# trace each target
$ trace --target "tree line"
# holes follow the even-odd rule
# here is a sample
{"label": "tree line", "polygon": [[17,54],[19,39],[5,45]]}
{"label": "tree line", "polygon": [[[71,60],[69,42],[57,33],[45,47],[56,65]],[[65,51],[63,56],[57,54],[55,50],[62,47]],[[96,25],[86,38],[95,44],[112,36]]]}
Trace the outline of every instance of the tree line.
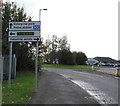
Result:
{"label": "tree line", "polygon": [[[39,65],[40,63],[40,62],[53,63],[53,62],[57,57],[59,60],[59,64],[63,64],[72,65],[76,64],[81,65],[85,64],[86,59],[87,61],[87,56],[82,52],[71,52],[70,49],[70,45],[67,40],[67,36],[60,37],[60,38],[55,35],[54,34],[50,40],[49,36],[45,42],[42,41],[42,39],[39,43]],[[26,13],[24,8],[23,7],[19,7],[18,8],[17,3],[12,2],[12,3],[7,2],[3,4],[2,13],[1,11],[2,19],[2,55],[9,55],[9,47],[8,36],[9,28],[8,30],[9,22],[11,21],[15,21],[17,22],[22,21],[32,21],[32,20],[31,16],[27,16],[27,13]],[[16,54],[17,60],[17,70],[34,70],[35,66],[35,47],[36,47],[34,42],[19,42],[19,43],[14,42],[13,45],[13,54]]]}
{"label": "tree line", "polygon": [[[24,8],[22,7],[17,7],[17,3],[11,2],[13,3],[6,2],[3,4],[2,13],[1,11],[2,19],[2,54],[3,56],[8,55],[9,55],[9,48],[10,48],[8,40],[8,36],[9,28],[8,30],[9,22],[14,21],[18,22],[21,21],[31,21],[31,17],[26,15],[28,14],[26,13]],[[33,70],[35,65],[33,64],[35,63],[34,60],[35,55],[34,54],[33,50],[32,50],[35,46],[35,44],[31,42],[20,42],[18,43],[14,42],[13,44],[13,48],[12,53],[15,54],[16,54],[17,60],[17,70],[29,70],[29,69]]]}
{"label": "tree line", "polygon": [[87,55],[86,57],[85,53],[81,52],[75,52],[77,51],[71,52],[70,49],[70,44],[68,43],[67,36],[65,35],[59,38],[59,37],[56,36],[58,35],[53,35],[51,39],[48,37],[45,43],[44,44],[44,45],[46,49],[44,53],[43,55],[42,53],[42,61],[46,63],[52,63],[56,60],[54,59],[58,59],[59,60],[59,64],[74,65],[85,65],[85,63],[87,60]]}

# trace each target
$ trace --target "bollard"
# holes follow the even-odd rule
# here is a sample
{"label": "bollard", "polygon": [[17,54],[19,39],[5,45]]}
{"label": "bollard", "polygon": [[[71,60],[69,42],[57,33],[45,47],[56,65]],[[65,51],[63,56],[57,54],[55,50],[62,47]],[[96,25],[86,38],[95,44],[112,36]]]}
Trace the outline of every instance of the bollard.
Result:
{"label": "bollard", "polygon": [[94,71],[94,65],[92,65],[92,71]]}
{"label": "bollard", "polygon": [[120,67],[118,67],[116,72],[115,73],[116,76],[119,77],[120,77]]}

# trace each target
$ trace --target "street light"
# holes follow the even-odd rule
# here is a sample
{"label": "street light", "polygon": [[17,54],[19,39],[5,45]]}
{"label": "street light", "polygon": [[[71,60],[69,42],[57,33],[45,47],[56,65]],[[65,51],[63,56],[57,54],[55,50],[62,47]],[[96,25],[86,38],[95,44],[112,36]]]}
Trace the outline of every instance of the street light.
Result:
{"label": "street light", "polygon": [[44,9],[42,10],[46,10],[48,9]]}
{"label": "street light", "polygon": [[[49,9],[39,9],[39,15],[40,27],[41,28],[41,10],[47,11]],[[41,30],[40,31],[40,37],[41,35]]]}
{"label": "street light", "polygon": [[[37,81],[38,77],[37,79],[38,66],[38,40],[36,43],[36,59],[35,63],[36,61],[35,68],[35,92],[37,92]],[[41,10],[48,10],[46,9],[40,9],[39,11],[39,15],[40,27],[40,37],[41,35]]]}
{"label": "street light", "polygon": [[39,21],[41,21],[41,10],[43,10],[47,11],[49,9],[39,9]]}

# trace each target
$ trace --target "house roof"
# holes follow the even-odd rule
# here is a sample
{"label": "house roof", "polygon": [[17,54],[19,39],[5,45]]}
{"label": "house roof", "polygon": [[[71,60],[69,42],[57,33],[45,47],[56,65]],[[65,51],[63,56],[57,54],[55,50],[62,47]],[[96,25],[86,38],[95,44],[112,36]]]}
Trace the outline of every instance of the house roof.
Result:
{"label": "house roof", "polygon": [[99,61],[93,58],[88,58],[87,62],[88,61],[90,61],[99,62]]}
{"label": "house roof", "polygon": [[117,61],[116,60],[109,57],[95,57],[94,59],[98,60],[100,63],[100,61],[104,63],[116,63]]}
{"label": "house roof", "polygon": [[116,61],[119,63],[120,63],[120,60]]}

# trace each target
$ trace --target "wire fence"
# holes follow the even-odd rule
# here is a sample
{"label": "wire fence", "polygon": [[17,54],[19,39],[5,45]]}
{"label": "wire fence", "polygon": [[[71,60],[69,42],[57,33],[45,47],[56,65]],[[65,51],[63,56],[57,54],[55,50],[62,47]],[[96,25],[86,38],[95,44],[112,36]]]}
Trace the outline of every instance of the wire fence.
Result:
{"label": "wire fence", "polygon": [[[2,62],[3,64],[2,63],[3,67],[2,80],[7,80],[9,75],[9,55],[6,55],[2,57]],[[16,55],[14,55],[16,54],[12,55],[12,65],[11,74],[11,78],[16,78]]]}

